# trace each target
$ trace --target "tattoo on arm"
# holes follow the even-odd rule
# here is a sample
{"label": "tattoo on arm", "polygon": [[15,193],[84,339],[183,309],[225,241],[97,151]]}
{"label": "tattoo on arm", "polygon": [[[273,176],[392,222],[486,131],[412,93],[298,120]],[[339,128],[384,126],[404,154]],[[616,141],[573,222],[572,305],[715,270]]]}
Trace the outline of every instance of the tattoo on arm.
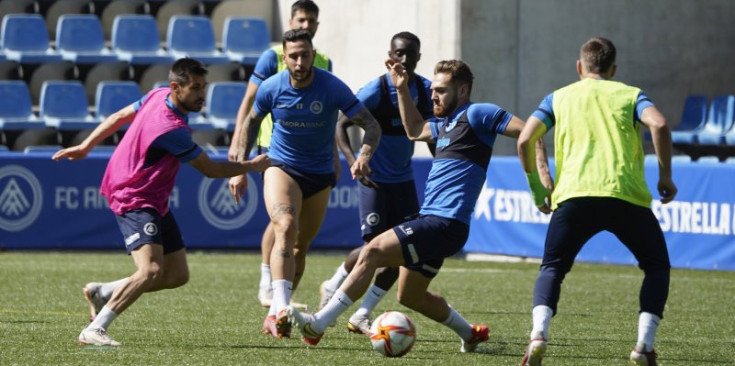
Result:
{"label": "tattoo on arm", "polygon": [[363,144],[369,145],[375,147],[376,147],[379,141],[380,137],[380,126],[373,116],[367,109],[363,107],[356,115],[351,118],[354,123],[362,128],[365,132],[363,139]]}

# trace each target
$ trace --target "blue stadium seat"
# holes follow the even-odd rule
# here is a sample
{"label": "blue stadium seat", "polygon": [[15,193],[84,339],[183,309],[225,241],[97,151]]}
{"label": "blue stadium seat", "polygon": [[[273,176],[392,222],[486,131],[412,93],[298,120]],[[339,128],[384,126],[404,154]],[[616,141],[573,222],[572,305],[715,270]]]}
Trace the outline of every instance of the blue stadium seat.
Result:
{"label": "blue stadium seat", "polygon": [[707,119],[707,106],[708,100],[706,96],[702,95],[689,95],[686,99],[680,123],[672,131],[672,142],[676,144],[685,144],[692,145],[696,143],[696,133],[700,131],[704,125]]}
{"label": "blue stadium seat", "polygon": [[0,31],[0,45],[6,58],[15,61],[22,63],[30,64],[60,61],[62,56],[49,47],[49,37],[45,21],[41,15],[37,14],[7,14],[3,19]]}
{"label": "blue stadium seat", "polygon": [[120,60],[135,64],[169,63],[174,61],[173,56],[160,47],[160,40],[155,18],[150,15],[118,15],[113,22],[111,39],[112,43],[112,48]]}
{"label": "blue stadium seat", "polygon": [[89,114],[87,98],[85,93],[85,89],[82,83],[78,81],[47,81],[43,83],[40,100],[40,116],[49,127],[54,127],[58,130],[80,130],[93,128],[99,123]]}
{"label": "blue stadium seat", "polygon": [[96,117],[101,122],[110,115],[138,100],[143,96],[137,83],[133,81],[104,81],[98,84],[95,95]]}
{"label": "blue stadium seat", "polygon": [[112,53],[105,45],[105,41],[101,24],[96,15],[86,14],[67,14],[60,17],[57,24],[56,37],[56,46],[64,59],[80,64],[84,64],[104,62],[117,62],[118,58],[116,54]]}
{"label": "blue stadium seat", "polygon": [[225,20],[223,32],[223,50],[232,61],[238,62],[247,65],[255,65],[261,53],[270,47],[270,35],[268,30],[268,26],[264,19],[243,17],[229,17]]}
{"label": "blue stadium seat", "polygon": [[712,146],[720,145],[725,142],[725,134],[732,128],[735,117],[735,95],[726,95],[714,98],[710,106],[708,119],[701,131],[697,133],[697,140],[699,145]]}
{"label": "blue stadium seat", "polygon": [[242,82],[216,82],[209,85],[206,99],[207,111],[207,117],[214,127],[230,132],[234,130],[235,123],[238,110],[245,93],[246,88],[246,84]]}
{"label": "blue stadium seat", "polygon": [[216,49],[214,33],[210,20],[203,16],[174,16],[169,20],[167,32],[166,47],[174,56],[177,59],[184,57],[188,57],[196,59],[206,64],[214,64],[230,62],[229,58]]}
{"label": "blue stadium seat", "polygon": [[12,80],[2,80],[0,83],[0,130],[19,130],[41,128],[46,128],[45,124],[36,117],[32,110],[32,105],[30,93],[26,83],[22,81]]}

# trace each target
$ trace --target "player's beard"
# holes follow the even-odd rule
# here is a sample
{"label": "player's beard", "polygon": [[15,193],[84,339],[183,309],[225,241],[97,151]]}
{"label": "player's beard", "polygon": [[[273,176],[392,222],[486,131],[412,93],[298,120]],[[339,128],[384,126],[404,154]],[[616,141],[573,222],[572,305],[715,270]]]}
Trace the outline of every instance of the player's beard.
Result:
{"label": "player's beard", "polygon": [[313,66],[309,67],[308,71],[304,73],[302,72],[297,78],[297,74],[293,71],[289,72],[291,73],[291,77],[296,81],[300,82],[308,80],[313,72]]}
{"label": "player's beard", "polygon": [[450,114],[456,109],[457,105],[457,100],[453,98],[453,100],[445,102],[445,105],[434,104],[433,111],[435,116],[441,118],[447,117]]}
{"label": "player's beard", "polygon": [[195,102],[191,103],[189,103],[185,101],[180,99],[179,102],[187,111],[192,112],[197,112],[201,111],[202,107],[203,107],[204,101],[203,99],[196,100]]}

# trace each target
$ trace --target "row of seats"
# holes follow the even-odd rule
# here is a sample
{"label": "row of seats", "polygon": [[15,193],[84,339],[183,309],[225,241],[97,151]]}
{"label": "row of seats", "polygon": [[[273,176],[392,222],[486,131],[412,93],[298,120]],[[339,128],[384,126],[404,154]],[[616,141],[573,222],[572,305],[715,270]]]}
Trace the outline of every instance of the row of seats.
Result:
{"label": "row of seats", "polygon": [[735,154],[735,95],[724,95],[713,98],[710,104],[707,97],[702,95],[691,95],[686,98],[681,121],[672,132],[672,141],[675,147],[695,159],[704,156],[717,156],[722,160]]}
{"label": "row of seats", "polygon": [[[142,93],[137,83],[131,81],[101,82],[97,87],[93,115],[86,97],[84,87],[79,81],[44,81],[41,93],[40,109],[38,115],[33,112],[29,90],[24,82],[7,80],[0,82],[0,129],[5,135],[5,143],[15,150],[23,150],[26,146],[19,145],[11,140],[22,131],[47,129],[47,133],[42,136],[42,145],[48,140],[48,132],[60,132],[58,143],[67,146],[80,142],[81,138],[77,136],[77,132],[92,130],[109,115],[141,98]],[[245,93],[246,86],[245,82],[216,82],[209,84],[206,100],[206,109],[199,113],[190,113],[189,122],[193,130],[202,131],[211,131],[216,129],[226,133],[232,133],[238,108]],[[166,82],[156,86],[168,86]]]}
{"label": "row of seats", "polygon": [[52,47],[43,17],[38,14],[8,14],[3,18],[0,30],[0,60],[4,58],[22,63],[41,63],[66,60],[76,63],[91,63],[125,61],[134,64],[149,64],[170,62],[183,57],[195,58],[206,64],[215,64],[231,62],[254,65],[261,53],[269,47],[270,36],[265,20],[256,18],[228,17],[224,23],[222,52],[216,47],[213,27],[210,19],[203,16],[174,16],[169,19],[165,47],[161,47],[155,20],[151,15],[117,15],[113,23],[111,48],[106,47],[101,24],[97,16],[89,14],[63,14],[58,21],[54,48]]}

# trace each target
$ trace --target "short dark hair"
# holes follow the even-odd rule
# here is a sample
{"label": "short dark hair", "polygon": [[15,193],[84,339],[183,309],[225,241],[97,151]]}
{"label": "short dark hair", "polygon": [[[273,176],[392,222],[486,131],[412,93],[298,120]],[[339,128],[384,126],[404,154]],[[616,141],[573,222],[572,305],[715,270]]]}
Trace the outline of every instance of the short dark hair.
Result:
{"label": "short dark hair", "polygon": [[421,43],[419,38],[414,34],[410,32],[405,31],[395,34],[391,39],[391,47],[392,45],[394,40],[399,38],[402,39],[406,40],[411,41],[417,44],[417,45],[420,50]]}
{"label": "short dark hair", "polygon": [[291,17],[293,18],[297,11],[302,11],[306,13],[314,13],[318,19],[319,13],[319,7],[311,0],[298,0],[292,4],[291,11]]}
{"label": "short dark hair", "polygon": [[611,41],[602,37],[593,37],[583,44],[580,51],[580,59],[588,72],[597,73],[605,73],[609,71],[615,63],[616,55],[616,49]]}
{"label": "short dark hair", "polygon": [[312,37],[311,33],[305,29],[298,29],[296,30],[289,30],[284,33],[282,43],[284,51],[285,50],[287,42],[294,42],[302,40],[306,40],[313,49]]}
{"label": "short dark hair", "polygon": [[451,75],[451,81],[463,84],[467,84],[469,88],[469,92],[471,93],[474,76],[468,64],[460,60],[444,60],[437,63],[434,70],[434,74],[445,73]]}
{"label": "short dark hair", "polygon": [[188,57],[186,58],[182,58],[176,61],[172,66],[169,72],[169,82],[176,82],[182,86],[186,86],[191,80],[191,75],[204,76],[208,72],[204,65],[199,61]]}

